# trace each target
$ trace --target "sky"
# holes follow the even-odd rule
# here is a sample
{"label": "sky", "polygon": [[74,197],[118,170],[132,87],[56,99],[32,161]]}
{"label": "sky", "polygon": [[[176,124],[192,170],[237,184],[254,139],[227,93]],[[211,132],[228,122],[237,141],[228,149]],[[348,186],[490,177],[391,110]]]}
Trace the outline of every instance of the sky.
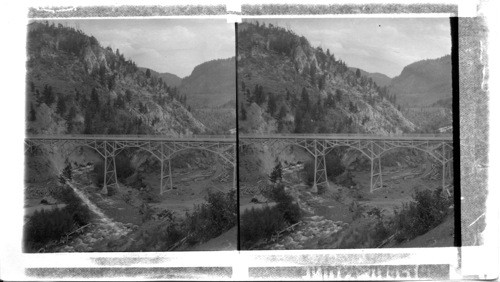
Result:
{"label": "sky", "polygon": [[348,66],[360,68],[369,72],[379,72],[387,75],[392,78],[400,74],[403,68],[407,65],[420,60],[438,58],[451,53],[451,40],[449,18],[336,18],[334,19],[258,19],[259,22],[270,23],[293,30],[296,34],[305,36],[313,47],[321,46],[323,50],[330,49],[337,59],[343,60]]}
{"label": "sky", "polygon": [[140,67],[145,67],[162,73],[167,72],[175,74],[182,78],[191,74],[194,67],[206,61],[235,56],[235,37],[234,24],[227,23],[226,19],[112,19],[96,19],[92,20],[54,20],[53,22],[73,27],[77,27],[87,34],[96,37],[102,46],[116,48],[128,59],[132,59]]}

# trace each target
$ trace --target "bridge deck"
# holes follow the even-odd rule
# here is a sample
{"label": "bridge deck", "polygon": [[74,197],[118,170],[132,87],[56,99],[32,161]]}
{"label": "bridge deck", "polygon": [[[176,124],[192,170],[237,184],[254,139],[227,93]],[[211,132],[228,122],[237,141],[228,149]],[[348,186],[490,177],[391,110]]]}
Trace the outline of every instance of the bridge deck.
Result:
{"label": "bridge deck", "polygon": [[155,135],[32,135],[30,136],[26,136],[26,139],[33,140],[83,140],[87,141],[91,140],[110,141],[172,141],[195,142],[203,142],[207,141],[216,142],[236,142],[236,135],[197,135],[185,137],[178,137]]}
{"label": "bridge deck", "polygon": [[[454,136],[447,134],[415,134],[393,135],[350,134],[262,134],[258,135],[254,134],[239,134],[238,139],[308,139],[312,140],[316,139],[329,140],[405,140],[440,141],[452,141]],[[205,141],[232,142],[236,142],[236,135],[196,135],[185,137],[178,137],[155,135],[34,135],[30,136],[26,136],[26,139],[37,140],[97,140],[120,141],[185,141],[200,142]]]}
{"label": "bridge deck", "polygon": [[260,135],[252,134],[241,134],[237,137],[240,139],[308,139],[312,140],[316,139],[329,140],[410,140],[433,141],[453,141],[453,136],[446,134],[416,134],[394,135],[383,135],[361,134],[264,134]]}

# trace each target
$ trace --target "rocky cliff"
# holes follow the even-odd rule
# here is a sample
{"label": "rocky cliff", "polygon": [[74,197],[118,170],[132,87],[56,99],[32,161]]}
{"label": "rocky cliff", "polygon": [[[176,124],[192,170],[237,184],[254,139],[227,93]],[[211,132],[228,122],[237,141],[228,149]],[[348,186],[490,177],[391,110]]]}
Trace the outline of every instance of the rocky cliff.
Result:
{"label": "rocky cliff", "polygon": [[311,46],[307,39],[281,27],[245,22],[238,26],[238,71],[239,118],[240,132],[281,132],[310,133],[318,132],[325,133],[366,133],[383,134],[409,132],[414,131],[415,125],[404,117],[391,101],[389,95],[374,80],[348,68],[344,62],[334,56],[330,51]]}
{"label": "rocky cliff", "polygon": [[170,86],[160,77],[148,75],[137,67],[133,61],[125,59],[125,55],[116,50],[102,47],[94,37],[85,35],[82,31],[60,25],[37,22],[28,25],[27,56],[27,131],[32,134],[158,134],[176,136],[202,133],[206,130],[204,125],[193,117],[180,102]]}

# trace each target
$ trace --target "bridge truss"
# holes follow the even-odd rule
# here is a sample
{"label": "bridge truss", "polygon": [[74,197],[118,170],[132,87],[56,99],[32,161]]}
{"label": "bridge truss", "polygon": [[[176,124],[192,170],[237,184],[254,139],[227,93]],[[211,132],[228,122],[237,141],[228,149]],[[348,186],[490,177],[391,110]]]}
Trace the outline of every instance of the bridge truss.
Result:
{"label": "bridge truss", "polygon": [[316,192],[319,185],[329,185],[327,175],[326,161],[325,157],[331,150],[337,147],[347,147],[357,150],[369,159],[371,163],[370,178],[370,193],[383,187],[382,163],[381,160],[384,154],[391,150],[399,148],[411,148],[425,152],[442,165],[442,188],[449,192],[447,182],[451,182],[453,178],[452,170],[453,162],[453,140],[451,135],[420,135],[416,136],[406,135],[386,136],[360,135],[310,134],[306,135],[294,134],[288,135],[239,135],[239,147],[255,144],[265,144],[269,146],[282,145],[297,146],[301,147],[314,157],[314,182],[312,191]]}
{"label": "bridge truss", "polygon": [[160,195],[166,191],[173,189],[171,161],[175,154],[187,150],[202,150],[209,151],[217,155],[233,166],[233,184],[236,188],[236,140],[234,136],[198,136],[186,138],[175,138],[152,136],[98,136],[84,135],[82,136],[33,136],[25,138],[25,150],[29,151],[38,146],[50,146],[53,148],[62,148],[63,146],[78,147],[87,147],[96,151],[104,160],[104,179],[102,193],[107,194],[107,187],[114,186],[118,188],[119,184],[117,178],[115,157],[123,150],[127,148],[136,148],[148,152],[160,162],[161,169],[160,174]]}

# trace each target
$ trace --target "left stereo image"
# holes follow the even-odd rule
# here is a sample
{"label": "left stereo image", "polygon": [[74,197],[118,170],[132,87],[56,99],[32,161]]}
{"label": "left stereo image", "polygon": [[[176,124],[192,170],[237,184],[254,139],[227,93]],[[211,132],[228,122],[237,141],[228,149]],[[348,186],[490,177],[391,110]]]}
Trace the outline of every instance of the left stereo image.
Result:
{"label": "left stereo image", "polygon": [[23,249],[25,253],[86,252],[140,252],[237,250],[237,231],[236,94],[235,25],[223,19],[73,19],[31,21],[27,26],[25,176],[25,207]]}

